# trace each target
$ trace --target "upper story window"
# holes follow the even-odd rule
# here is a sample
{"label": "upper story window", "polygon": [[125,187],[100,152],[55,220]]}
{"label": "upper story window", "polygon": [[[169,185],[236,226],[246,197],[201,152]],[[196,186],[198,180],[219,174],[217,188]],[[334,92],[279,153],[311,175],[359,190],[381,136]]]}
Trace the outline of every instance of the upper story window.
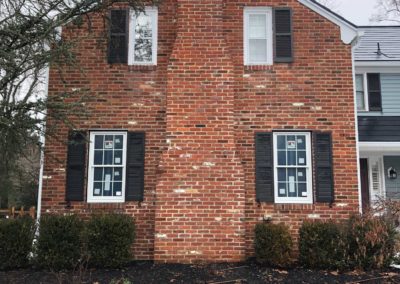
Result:
{"label": "upper story window", "polygon": [[376,73],[364,73],[362,74],[356,74],[356,91],[357,111],[382,111],[381,83],[380,74]]}
{"label": "upper story window", "polygon": [[245,8],[244,13],[244,55],[245,65],[271,65],[273,62],[273,40],[272,17],[272,8],[259,7],[257,8]]}
{"label": "upper story window", "polygon": [[125,198],[125,178],[126,166],[127,132],[91,132],[90,137],[89,155],[88,176],[88,202],[124,202]]}
{"label": "upper story window", "polygon": [[146,8],[144,13],[136,15],[134,11],[131,11],[131,15],[129,33],[129,50],[128,63],[134,65],[150,64],[157,65],[157,46],[158,14],[158,10],[155,8]]}
{"label": "upper story window", "polygon": [[311,146],[310,132],[299,133],[293,132],[295,133],[274,133],[273,136],[274,162],[275,190],[275,199],[276,203],[312,203],[312,169]]}
{"label": "upper story window", "polygon": [[111,10],[110,15],[110,35],[108,51],[108,61],[110,64],[115,63],[122,63],[132,65],[157,65],[158,21],[158,12],[157,8],[147,7],[143,13],[136,13],[135,11],[126,9],[118,10]]}
{"label": "upper story window", "polygon": [[288,63],[293,62],[293,55],[292,10],[288,7],[279,7],[275,8],[263,7],[244,7],[244,39],[244,65],[271,65],[274,63]]}

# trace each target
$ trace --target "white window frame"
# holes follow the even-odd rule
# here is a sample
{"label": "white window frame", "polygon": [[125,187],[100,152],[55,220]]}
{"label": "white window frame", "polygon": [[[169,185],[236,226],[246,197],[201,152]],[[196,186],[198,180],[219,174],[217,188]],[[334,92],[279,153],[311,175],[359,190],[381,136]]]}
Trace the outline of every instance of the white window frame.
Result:
{"label": "white window frame", "polygon": [[[369,112],[369,103],[368,88],[367,73],[356,73],[356,76],[361,75],[363,76],[363,83],[364,95],[364,99],[365,109],[358,109],[358,105],[355,107],[357,107],[357,111],[362,112]],[[355,92],[357,96],[357,85],[355,85],[356,87],[356,89]],[[357,103],[357,100],[356,101]]]}
{"label": "white window frame", "polygon": [[[127,152],[127,131],[91,131],[90,134],[89,155],[88,164],[87,197],[87,203],[120,203],[125,202],[125,186],[126,182]],[[123,135],[123,149],[122,159],[123,159],[121,167],[123,167],[122,174],[122,196],[94,196],[93,193],[94,166],[94,145],[96,135]],[[109,166],[103,165],[100,167],[116,167],[112,165]]]}
{"label": "white window frame", "polygon": [[[313,204],[313,164],[312,157],[311,132],[273,132],[273,149],[274,171],[274,189],[275,203],[282,204]],[[278,165],[278,154],[277,139],[278,135],[304,135],[306,138],[306,150],[307,164],[308,165],[299,167],[301,168],[306,168],[307,186],[307,197],[302,198],[300,197],[279,197],[278,190],[279,192],[278,183],[278,168],[282,167]],[[285,168],[299,168],[298,166],[285,166]]]}
{"label": "white window frame", "polygon": [[145,7],[144,13],[152,18],[152,61],[146,62],[141,62],[135,61],[134,51],[135,43],[135,32],[137,13],[132,9],[130,10],[129,25],[129,33],[128,56],[128,65],[157,65],[158,49],[158,8],[154,7]]}
{"label": "white window frame", "polygon": [[[244,7],[244,17],[243,15],[244,22],[244,29],[243,27],[244,34],[243,38],[244,44],[244,65],[273,65],[273,25],[272,8],[268,7]],[[266,15],[267,47],[266,45],[267,53],[267,60],[264,62],[260,61],[260,62],[250,62],[249,43],[249,19],[250,15],[254,15],[255,14],[259,14]]]}

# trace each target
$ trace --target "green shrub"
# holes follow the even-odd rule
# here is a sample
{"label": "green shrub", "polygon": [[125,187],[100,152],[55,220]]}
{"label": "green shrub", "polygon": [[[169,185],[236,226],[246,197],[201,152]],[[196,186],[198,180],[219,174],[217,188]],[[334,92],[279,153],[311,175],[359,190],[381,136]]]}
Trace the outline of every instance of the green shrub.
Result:
{"label": "green shrub", "polygon": [[37,264],[41,267],[54,271],[58,271],[66,269],[71,269],[78,266],[81,256],[82,249],[81,242],[81,233],[83,229],[83,223],[81,219],[74,215],[67,216],[45,215],[40,218],[39,238],[38,236],[36,251],[37,255]]}
{"label": "green shrub", "polygon": [[355,216],[350,218],[347,224],[347,238],[349,249],[350,266],[357,268],[361,268],[367,270],[377,268],[377,269],[389,267],[394,258],[395,251],[396,233],[394,226],[382,218],[367,216]]}
{"label": "green shrub", "polygon": [[291,263],[291,253],[293,245],[293,242],[290,234],[289,229],[286,225],[282,224],[263,223],[261,224],[257,224],[255,228],[255,250],[256,258],[259,263],[264,264],[271,266],[278,267],[285,267]]}
{"label": "green shrub", "polygon": [[29,261],[28,257],[32,248],[32,244],[35,232],[34,220],[29,217],[22,217],[24,218],[12,219],[4,219],[0,220],[0,269],[13,269],[25,267],[28,265]]}
{"label": "green shrub", "polygon": [[126,215],[118,214],[105,214],[101,215],[93,215],[87,224],[86,240],[88,249],[89,261],[93,266],[100,267],[107,267],[118,268],[127,264],[132,259],[131,248],[135,238],[135,226],[132,218]]}
{"label": "green shrub", "polygon": [[321,269],[344,269],[347,265],[347,247],[343,232],[341,225],[333,222],[304,222],[299,232],[299,260],[301,264],[307,267]]}

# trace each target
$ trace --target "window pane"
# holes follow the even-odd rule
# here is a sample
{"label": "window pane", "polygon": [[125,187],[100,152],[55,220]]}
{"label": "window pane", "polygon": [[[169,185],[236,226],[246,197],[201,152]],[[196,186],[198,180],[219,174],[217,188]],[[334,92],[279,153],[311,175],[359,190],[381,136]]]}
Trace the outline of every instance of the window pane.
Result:
{"label": "window pane", "polygon": [[365,100],[364,93],[362,92],[358,92],[356,93],[357,95],[356,94],[357,102],[357,109],[359,110],[363,110],[367,109],[365,107]]}
{"label": "window pane", "polygon": [[278,181],[286,182],[287,181],[286,174],[286,168],[282,169],[281,167],[279,170],[278,168]]}
{"label": "window pane", "polygon": [[267,41],[264,39],[250,39],[249,42],[249,58],[251,62],[266,62],[267,60]]}
{"label": "window pane", "polygon": [[301,150],[305,150],[306,148],[306,139],[304,135],[298,135],[297,138],[297,149]]}
{"label": "window pane", "polygon": [[112,135],[106,135],[105,138],[104,145],[104,149],[113,149],[114,147],[114,140]]}
{"label": "window pane", "polygon": [[95,138],[95,149],[103,149],[103,144],[104,136],[102,135],[96,135]]}
{"label": "window pane", "polygon": [[299,183],[298,186],[298,197],[302,197],[303,198],[307,197],[307,187],[306,183]]}
{"label": "window pane", "polygon": [[278,183],[278,196],[281,197],[286,197],[287,195],[287,184],[285,183],[280,183],[282,182]]}
{"label": "window pane", "polygon": [[136,23],[135,32],[136,38],[147,38],[152,37],[152,21],[151,16],[147,15],[146,15],[142,13],[136,19]]}
{"label": "window pane", "polygon": [[114,181],[122,181],[122,178],[123,168],[121,168],[117,167],[119,168],[114,168]]}
{"label": "window pane", "polygon": [[97,181],[102,181],[103,179],[103,168],[95,168],[94,171],[94,180]]}
{"label": "window pane", "polygon": [[282,149],[285,150],[286,148],[286,136],[282,135],[279,135],[277,138],[278,149]]}
{"label": "window pane", "polygon": [[113,163],[113,151],[104,151],[104,165],[112,165]]}
{"label": "window pane", "polygon": [[299,183],[300,182],[306,182],[307,179],[306,174],[306,169],[298,169],[297,175]]}
{"label": "window pane", "polygon": [[114,164],[117,165],[121,165],[123,161],[122,160],[122,151],[114,151]]}
{"label": "window pane", "polygon": [[298,165],[296,163],[296,151],[288,151],[287,156],[288,154],[288,160],[287,165],[292,166]]}
{"label": "window pane", "polygon": [[97,165],[102,165],[103,163],[103,151],[101,150],[96,150],[94,153],[94,164]]}
{"label": "window pane", "polygon": [[114,148],[117,149],[123,149],[123,136],[121,135],[116,135],[114,138]]}
{"label": "window pane", "polygon": [[363,75],[356,75],[356,90],[362,92],[364,91],[364,84]]}
{"label": "window pane", "polygon": [[113,187],[114,192],[113,193],[114,196],[122,196],[122,183],[120,182],[114,182]]}
{"label": "window pane", "polygon": [[286,165],[286,151],[278,151],[278,165],[282,166]]}
{"label": "window pane", "polygon": [[265,39],[266,37],[266,15],[264,14],[252,14],[254,15],[249,15],[249,34],[250,38],[260,38]]}
{"label": "window pane", "polygon": [[142,14],[136,18],[135,35],[134,58],[134,62],[152,62],[152,20],[151,16]]}
{"label": "window pane", "polygon": [[152,60],[152,40],[150,39],[144,39],[140,38],[136,40],[135,45],[135,49],[134,53],[135,59],[133,59],[137,62],[151,62]]}
{"label": "window pane", "polygon": [[298,165],[303,166],[307,164],[306,151],[298,151]]}
{"label": "window pane", "polygon": [[96,196],[101,196],[102,192],[102,182],[94,182],[93,191],[93,195]]}

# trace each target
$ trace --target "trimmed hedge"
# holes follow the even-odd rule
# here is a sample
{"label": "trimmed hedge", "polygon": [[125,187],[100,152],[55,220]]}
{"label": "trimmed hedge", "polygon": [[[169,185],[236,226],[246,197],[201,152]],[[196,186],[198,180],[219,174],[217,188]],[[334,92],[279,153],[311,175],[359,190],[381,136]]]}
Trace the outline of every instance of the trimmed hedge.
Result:
{"label": "trimmed hedge", "polygon": [[271,266],[278,267],[283,267],[288,266],[291,262],[291,255],[293,243],[289,229],[286,225],[282,224],[262,223],[256,225],[255,230],[255,249],[256,259],[259,263],[264,264]]}
{"label": "trimmed hedge", "polygon": [[346,243],[343,237],[343,231],[335,222],[304,222],[299,232],[299,262],[306,267],[321,269],[341,269],[346,267],[347,263],[346,261],[347,253]]}
{"label": "trimmed hedge", "polygon": [[75,215],[64,216],[54,215],[43,215],[40,220],[40,226],[39,235],[36,248],[37,258],[36,260],[39,267],[45,268],[51,270],[58,271],[66,269],[71,269],[78,266],[82,252],[82,244],[81,233],[84,227],[81,219]]}
{"label": "trimmed hedge", "polygon": [[29,257],[35,232],[35,224],[33,219],[29,217],[24,217],[16,219],[0,219],[0,270],[22,268],[29,265]]}
{"label": "trimmed hedge", "polygon": [[118,214],[104,214],[100,215],[93,215],[91,219],[88,222],[86,228],[86,240],[90,264],[97,267],[114,268],[121,267],[129,263],[132,259],[131,249],[135,238],[135,226],[132,218],[126,215]]}

